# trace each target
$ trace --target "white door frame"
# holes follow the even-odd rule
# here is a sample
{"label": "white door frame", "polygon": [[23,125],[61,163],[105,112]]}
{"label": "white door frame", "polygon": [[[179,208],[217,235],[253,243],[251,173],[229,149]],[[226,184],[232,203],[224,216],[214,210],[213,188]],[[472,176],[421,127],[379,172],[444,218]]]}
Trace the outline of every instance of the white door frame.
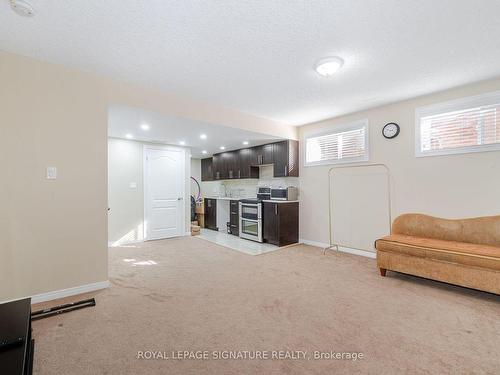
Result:
{"label": "white door frame", "polygon": [[180,230],[179,236],[184,236],[186,231],[186,206],[187,202],[186,195],[186,149],[179,147],[172,146],[166,145],[143,145],[143,200],[144,206],[143,231],[144,241],[150,240],[150,237],[147,223],[148,215],[147,194],[148,190],[147,171],[146,167],[147,159],[147,151],[152,150],[164,151],[164,150],[180,152],[184,161],[184,167],[181,174],[183,183],[182,186],[182,195],[183,197],[181,206],[182,208],[181,218],[182,226]]}

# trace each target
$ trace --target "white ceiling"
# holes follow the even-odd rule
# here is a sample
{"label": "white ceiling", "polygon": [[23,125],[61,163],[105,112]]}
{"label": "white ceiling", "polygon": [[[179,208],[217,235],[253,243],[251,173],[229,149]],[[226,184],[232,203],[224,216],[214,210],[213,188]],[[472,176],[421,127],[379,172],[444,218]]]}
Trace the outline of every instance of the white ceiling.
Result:
{"label": "white ceiling", "polygon": [[[120,106],[113,106],[108,111],[108,136],[116,138],[126,138],[127,133],[133,135],[133,140],[170,144],[179,146],[181,141],[185,141],[185,147],[190,147],[192,158],[201,158],[210,156],[215,153],[223,152],[219,146],[224,146],[226,151],[264,144],[279,140],[280,138],[230,127],[221,126],[187,119],[164,115],[135,108]],[[143,123],[149,125],[150,129],[145,131],[140,128]],[[200,134],[205,134],[207,138],[201,139]],[[248,141],[249,145],[243,145],[242,141]],[[207,154],[202,154],[203,150],[207,150]]]}
{"label": "white ceiling", "polygon": [[[0,0],[0,49],[74,67],[188,96],[295,125],[311,122],[500,75],[500,21],[500,0],[314,0],[309,1],[269,0],[244,1],[240,0],[203,1],[189,0],[140,1],[134,0],[89,0],[81,1],[29,0],[36,10],[36,17],[23,19],[10,10],[7,0]],[[344,67],[332,78],[321,78],[312,69],[318,60],[329,55],[338,55],[345,60]]]}

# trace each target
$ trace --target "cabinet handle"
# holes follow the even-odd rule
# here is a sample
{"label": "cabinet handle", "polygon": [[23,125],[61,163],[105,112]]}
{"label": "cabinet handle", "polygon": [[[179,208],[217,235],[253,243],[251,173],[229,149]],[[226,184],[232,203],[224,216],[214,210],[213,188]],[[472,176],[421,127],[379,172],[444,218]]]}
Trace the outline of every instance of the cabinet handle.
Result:
{"label": "cabinet handle", "polygon": [[284,167],[284,176],[287,176],[288,168],[288,167],[286,164]]}
{"label": "cabinet handle", "polygon": [[277,215],[277,206],[279,205],[275,204],[275,215]]}
{"label": "cabinet handle", "polygon": [[241,178],[241,170],[239,170],[238,173],[238,178]]}

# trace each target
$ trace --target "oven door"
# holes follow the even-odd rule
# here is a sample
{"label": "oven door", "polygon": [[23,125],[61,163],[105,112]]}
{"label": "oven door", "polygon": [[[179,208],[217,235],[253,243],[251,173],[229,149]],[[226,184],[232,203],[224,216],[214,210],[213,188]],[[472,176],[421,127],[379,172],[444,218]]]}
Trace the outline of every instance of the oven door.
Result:
{"label": "oven door", "polygon": [[240,218],[240,228],[239,237],[247,239],[262,242],[262,225],[261,220],[251,220],[243,218]]}
{"label": "oven door", "polygon": [[240,217],[245,219],[252,220],[260,220],[261,218],[261,205],[259,204],[247,203],[241,203],[240,201]]}

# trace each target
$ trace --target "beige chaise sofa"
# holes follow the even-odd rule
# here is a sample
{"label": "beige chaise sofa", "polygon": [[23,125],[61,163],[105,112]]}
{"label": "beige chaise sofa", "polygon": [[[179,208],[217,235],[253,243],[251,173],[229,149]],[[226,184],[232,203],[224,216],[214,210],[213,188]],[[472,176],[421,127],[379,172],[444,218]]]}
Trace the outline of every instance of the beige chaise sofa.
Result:
{"label": "beige chaise sofa", "polygon": [[398,217],[392,225],[392,234],[376,241],[377,257],[377,263],[382,276],[386,276],[386,270],[390,270],[418,276],[485,291],[500,295],[500,216],[483,217],[459,220],[449,220],[418,214],[405,214]]}

